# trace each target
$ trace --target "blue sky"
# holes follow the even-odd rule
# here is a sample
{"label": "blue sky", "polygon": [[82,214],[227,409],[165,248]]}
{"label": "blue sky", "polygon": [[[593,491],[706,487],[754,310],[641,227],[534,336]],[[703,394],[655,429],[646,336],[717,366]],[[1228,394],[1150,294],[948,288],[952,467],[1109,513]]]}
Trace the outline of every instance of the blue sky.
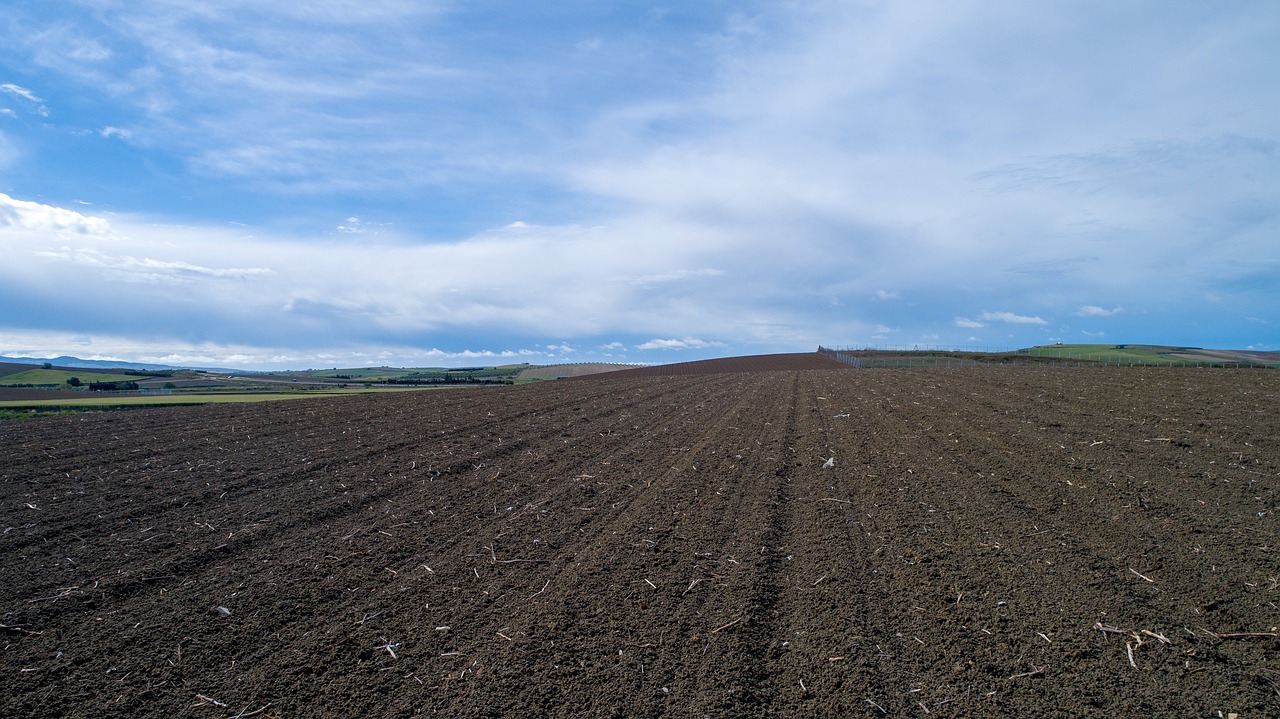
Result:
{"label": "blue sky", "polygon": [[253,368],[455,365],[584,361],[657,362],[816,348],[817,344],[1015,348],[1051,342],[1139,342],[1280,350],[1280,2],[1127,2],[730,2],[331,0],[10,0],[0,28],[0,355],[84,357]]}

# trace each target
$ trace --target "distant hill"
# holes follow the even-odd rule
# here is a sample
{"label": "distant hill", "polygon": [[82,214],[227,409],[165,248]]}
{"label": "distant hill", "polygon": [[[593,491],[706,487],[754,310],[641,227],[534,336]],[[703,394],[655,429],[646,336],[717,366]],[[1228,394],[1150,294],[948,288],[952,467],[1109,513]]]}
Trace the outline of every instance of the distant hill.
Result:
{"label": "distant hill", "polygon": [[171,365],[132,362],[109,360],[88,360],[70,356],[62,356],[51,358],[10,357],[0,355],[0,363],[35,365],[39,366],[47,363],[53,366],[62,368],[115,369],[146,370],[144,371],[191,369],[206,371],[226,373],[240,373],[244,370],[221,368],[197,367],[182,367]]}
{"label": "distant hill", "polygon": [[86,360],[69,356],[61,356],[53,358],[37,358],[0,356],[0,362],[13,364],[40,365],[47,363],[56,367],[71,368],[110,368],[144,370],[172,370],[181,368],[165,365],[105,360]]}

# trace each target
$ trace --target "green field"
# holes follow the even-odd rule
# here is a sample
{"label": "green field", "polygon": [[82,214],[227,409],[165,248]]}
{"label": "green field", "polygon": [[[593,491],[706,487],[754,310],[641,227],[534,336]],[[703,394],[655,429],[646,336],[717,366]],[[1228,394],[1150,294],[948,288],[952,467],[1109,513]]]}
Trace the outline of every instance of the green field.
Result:
{"label": "green field", "polygon": [[491,380],[511,379],[530,366],[528,364],[491,367],[455,368],[434,367],[408,368],[378,367],[319,369],[313,370],[254,373],[244,376],[251,377],[303,381],[320,379],[366,383],[407,382],[422,381],[477,382]]}
{"label": "green field", "polygon": [[1032,356],[1114,363],[1155,364],[1185,364],[1186,360],[1168,355],[1154,348],[1134,345],[1094,344],[1072,344],[1070,345],[1051,345],[1028,348],[1025,353]]}
{"label": "green field", "polygon": [[1190,347],[1132,344],[1058,344],[1027,348],[1019,353],[1036,357],[1101,363],[1109,365],[1176,366],[1256,366],[1279,367],[1280,362],[1270,361],[1253,353],[1227,350],[1208,350]]}
{"label": "green field", "polygon": [[150,378],[146,376],[108,372],[99,372],[91,370],[47,369],[37,367],[32,369],[0,377],[0,384],[7,385],[65,385],[68,379],[75,377],[86,385],[92,382],[125,382],[142,380]]}

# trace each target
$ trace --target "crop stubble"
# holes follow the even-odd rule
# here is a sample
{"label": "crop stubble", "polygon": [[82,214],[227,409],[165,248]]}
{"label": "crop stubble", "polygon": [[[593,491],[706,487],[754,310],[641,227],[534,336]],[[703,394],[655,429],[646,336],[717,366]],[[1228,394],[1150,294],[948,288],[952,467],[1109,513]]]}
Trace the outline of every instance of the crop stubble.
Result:
{"label": "crop stubble", "polygon": [[1276,522],[1280,382],[1272,372],[1174,369],[969,368],[950,370],[808,370],[595,379],[523,387],[135,411],[0,423],[0,554],[4,559],[0,713],[6,716],[400,716],[783,716],[1227,715],[1258,716],[1280,712],[1279,573]]}

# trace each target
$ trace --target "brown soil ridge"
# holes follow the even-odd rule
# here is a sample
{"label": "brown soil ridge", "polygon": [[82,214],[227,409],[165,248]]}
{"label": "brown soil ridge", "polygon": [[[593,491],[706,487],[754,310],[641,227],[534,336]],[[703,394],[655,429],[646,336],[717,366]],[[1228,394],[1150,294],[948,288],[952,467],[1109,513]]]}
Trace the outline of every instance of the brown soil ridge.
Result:
{"label": "brown soil ridge", "polygon": [[667,364],[619,371],[592,377],[627,378],[679,376],[750,372],[819,370],[836,370],[849,369],[849,366],[824,354],[815,353],[784,353],[722,358]]}

